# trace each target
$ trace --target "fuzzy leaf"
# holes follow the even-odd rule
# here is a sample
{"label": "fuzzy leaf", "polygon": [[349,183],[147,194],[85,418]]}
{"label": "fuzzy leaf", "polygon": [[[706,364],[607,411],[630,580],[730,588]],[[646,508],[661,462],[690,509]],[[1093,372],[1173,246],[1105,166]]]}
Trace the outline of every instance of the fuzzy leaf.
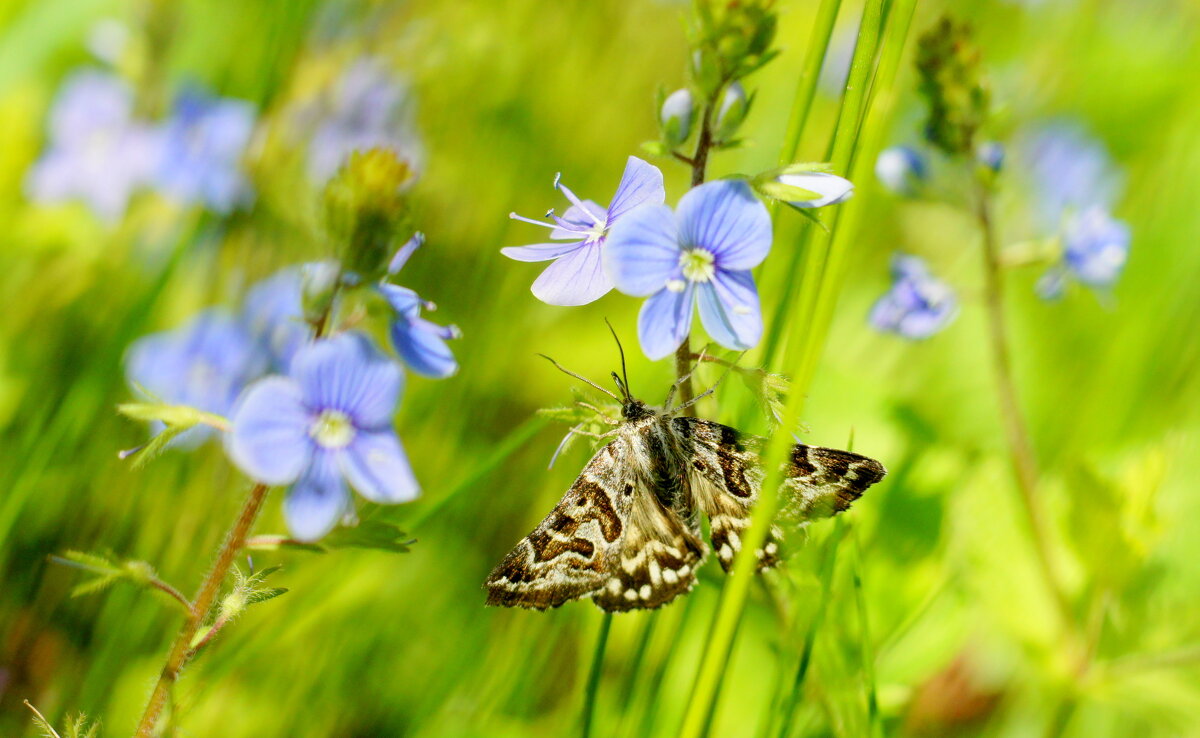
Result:
{"label": "fuzzy leaf", "polygon": [[255,590],[248,595],[246,601],[246,605],[252,605],[267,601],[286,593],[289,590],[285,588],[272,588],[268,589]]}
{"label": "fuzzy leaf", "polygon": [[322,540],[322,545],[328,548],[356,548],[382,550],[397,553],[405,553],[409,551],[409,546],[416,540],[408,540],[402,530],[394,524],[376,520],[363,520],[357,526],[337,528]]}

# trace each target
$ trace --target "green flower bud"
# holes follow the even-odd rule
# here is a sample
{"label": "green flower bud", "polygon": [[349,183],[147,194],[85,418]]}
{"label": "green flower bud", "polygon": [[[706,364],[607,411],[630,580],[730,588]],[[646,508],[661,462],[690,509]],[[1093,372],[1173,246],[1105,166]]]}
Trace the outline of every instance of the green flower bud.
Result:
{"label": "green flower bud", "polygon": [[744,120],[749,108],[749,102],[744,89],[739,82],[734,82],[726,88],[716,120],[715,132],[717,141],[723,141],[731,139]]}
{"label": "green flower bud", "polygon": [[378,148],[353,154],[327,185],[324,196],[326,230],[337,247],[344,269],[365,281],[372,281],[383,274],[397,244],[407,240],[413,234],[405,191],[415,175],[409,165],[392,150]]}
{"label": "green flower bud", "polygon": [[944,17],[919,39],[916,63],[920,76],[920,91],[930,104],[925,134],[930,143],[952,156],[971,156],[974,152],[976,134],[988,117],[990,95],[981,74],[981,51],[973,44],[969,24],[955,22],[948,17]]}
{"label": "green flower bud", "polygon": [[670,94],[661,105],[659,119],[663,142],[670,147],[674,147],[686,141],[691,131],[691,127],[694,111],[694,99],[692,93],[686,87]]}

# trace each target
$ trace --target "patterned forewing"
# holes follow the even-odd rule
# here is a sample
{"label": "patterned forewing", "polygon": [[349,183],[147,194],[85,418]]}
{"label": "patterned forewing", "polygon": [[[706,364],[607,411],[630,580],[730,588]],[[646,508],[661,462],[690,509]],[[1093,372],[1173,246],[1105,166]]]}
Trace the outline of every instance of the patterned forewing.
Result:
{"label": "patterned forewing", "polygon": [[[761,458],[768,440],[711,421],[681,417],[672,421],[678,433],[693,449],[691,464],[696,505],[709,517],[713,548],[724,569],[728,571],[741,544],[741,533],[749,526],[751,511],[758,498],[764,477]],[[784,518],[802,523],[843,511],[869,487],[883,477],[885,470],[877,461],[851,452],[795,444],[784,467],[783,502],[781,513]],[[760,569],[778,564],[780,530],[773,525],[762,548],[757,551]]]}
{"label": "patterned forewing", "polygon": [[568,601],[589,595],[608,582],[626,532],[632,500],[624,491],[629,468],[622,457],[628,452],[627,445],[619,438],[598,451],[551,513],[500,562],[486,579],[487,605],[521,607],[543,610],[559,606]]}

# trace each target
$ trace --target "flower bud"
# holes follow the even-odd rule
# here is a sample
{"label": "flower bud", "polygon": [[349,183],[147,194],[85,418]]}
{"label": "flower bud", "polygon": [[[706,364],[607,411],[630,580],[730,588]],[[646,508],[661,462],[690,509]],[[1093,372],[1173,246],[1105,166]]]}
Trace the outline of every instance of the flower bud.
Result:
{"label": "flower bud", "polygon": [[659,120],[663,140],[669,147],[675,147],[687,140],[691,130],[691,126],[694,110],[694,99],[690,89],[682,88],[669,95],[662,104],[660,111]]}
{"label": "flower bud", "polygon": [[894,146],[882,151],[876,161],[875,172],[877,179],[890,191],[899,195],[911,196],[917,193],[926,181],[929,175],[927,162],[921,153],[912,147],[904,146]]}
{"label": "flower bud", "polygon": [[958,23],[945,16],[936,25],[919,38],[916,63],[920,76],[920,90],[930,106],[926,126],[926,137],[930,143],[951,156],[973,155],[975,135],[988,116],[990,96],[981,73],[981,52],[973,42],[970,26],[965,23]]}
{"label": "flower bud", "polygon": [[341,261],[346,271],[368,281],[382,275],[396,250],[395,243],[408,240],[412,233],[405,190],[415,176],[409,165],[392,150],[378,148],[353,154],[326,187],[324,196],[326,229],[339,250]]}
{"label": "flower bud", "polygon": [[717,117],[716,126],[716,139],[720,141],[727,140],[733,136],[745,118],[749,107],[749,103],[744,89],[739,82],[734,82],[726,88]]}

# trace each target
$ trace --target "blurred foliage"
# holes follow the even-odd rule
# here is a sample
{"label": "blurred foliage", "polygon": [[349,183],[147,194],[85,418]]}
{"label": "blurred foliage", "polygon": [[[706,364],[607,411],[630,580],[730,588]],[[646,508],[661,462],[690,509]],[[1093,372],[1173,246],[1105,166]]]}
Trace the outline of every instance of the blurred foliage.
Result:
{"label": "blurred foliage", "polygon": [[[253,555],[289,595],[251,608],[186,672],[176,696],[183,734],[229,736],[531,736],[574,732],[599,613],[585,602],[545,614],[484,609],[480,584],[492,564],[551,507],[586,458],[589,444],[576,443],[545,469],[567,426],[529,422],[539,408],[568,404],[573,383],[534,354],[541,351],[596,379],[618,365],[605,316],[632,347],[637,301],[614,294],[582,309],[548,308],[527,293],[533,271],[499,256],[499,247],[527,242],[529,231],[504,215],[548,208],[555,171],[602,199],[639,143],[657,135],[655,92],[687,82],[682,2],[443,2],[207,0],[13,0],[0,6],[0,291],[6,311],[0,329],[0,735],[38,735],[21,701],[28,699],[56,726],[78,711],[103,719],[104,736],[131,732],[180,616],[142,588],[120,586],[72,599],[79,572],[49,564],[53,552],[112,549],[115,561],[152,561],[156,575],[190,593],[246,488],[214,443],[190,454],[171,450],[138,471],[116,455],[146,440],[115,408],[133,397],[123,378],[122,351],[136,336],[177,325],[204,305],[235,305],[247,284],[281,266],[326,255],[319,188],[305,177],[299,110],[319,97],[352,58],[376,54],[409,79],[425,154],[410,213],[428,242],[404,278],[463,331],[459,375],[439,383],[411,377],[397,424],[425,491],[413,505],[359,511],[384,544],[410,548],[404,557],[352,545],[321,557],[280,545]],[[966,216],[943,204],[894,200],[869,181],[856,183],[871,212],[855,242],[855,265],[805,410],[806,442],[853,446],[886,462],[891,474],[848,514],[849,539],[827,523],[790,542],[788,565],[755,588],[722,689],[714,736],[781,735],[770,710],[791,680],[817,607],[825,608],[790,736],[866,736],[873,693],[884,735],[1178,736],[1200,732],[1200,495],[1200,294],[1200,213],[1192,202],[1200,183],[1200,8],[1186,0],[1044,0],[1040,2],[954,2],[984,51],[1000,139],[1048,117],[1076,116],[1107,144],[1127,177],[1118,215],[1133,226],[1132,258],[1110,301],[1080,291],[1055,304],[1035,297],[1036,270],[1016,270],[1008,283],[1017,379],[1045,478],[1042,486],[1086,648],[1072,651],[1041,588],[1003,447],[985,344],[976,232]],[[62,78],[91,58],[88,33],[106,18],[125,24],[141,62],[119,58],[154,110],[167,88],[189,80],[257,105],[263,120],[249,163],[258,196],[254,209],[221,220],[144,193],[119,225],[103,225],[79,205],[34,206],[23,195],[23,176],[42,148],[46,110]],[[692,595],[659,613],[615,617],[602,677],[596,735],[671,735],[677,727],[724,575],[709,561]],[[779,2],[778,58],[750,76],[755,109],[739,132],[747,146],[713,156],[713,176],[774,167],[816,3]],[[963,313],[944,333],[917,345],[872,332],[864,321],[896,248],[925,257],[963,294]],[[727,381],[700,414],[767,432],[754,388]],[[1036,237],[1021,214],[1022,173],[1006,169],[996,185],[1012,200],[998,214],[1005,243]],[[904,64],[896,142],[916,138],[924,110],[912,64]],[[797,160],[822,161],[837,102],[819,95]],[[657,403],[670,383],[670,368],[629,353],[633,391]],[[758,278],[765,305],[772,307],[789,279],[790,242],[778,242]],[[686,190],[686,169],[661,160],[671,202]],[[920,3],[914,29],[930,28],[950,2]],[[283,530],[277,494],[255,532]],[[818,573],[835,540],[841,548],[826,587]],[[858,3],[844,3],[840,25],[857,22]],[[700,384],[716,382],[723,368],[704,366]]]}

